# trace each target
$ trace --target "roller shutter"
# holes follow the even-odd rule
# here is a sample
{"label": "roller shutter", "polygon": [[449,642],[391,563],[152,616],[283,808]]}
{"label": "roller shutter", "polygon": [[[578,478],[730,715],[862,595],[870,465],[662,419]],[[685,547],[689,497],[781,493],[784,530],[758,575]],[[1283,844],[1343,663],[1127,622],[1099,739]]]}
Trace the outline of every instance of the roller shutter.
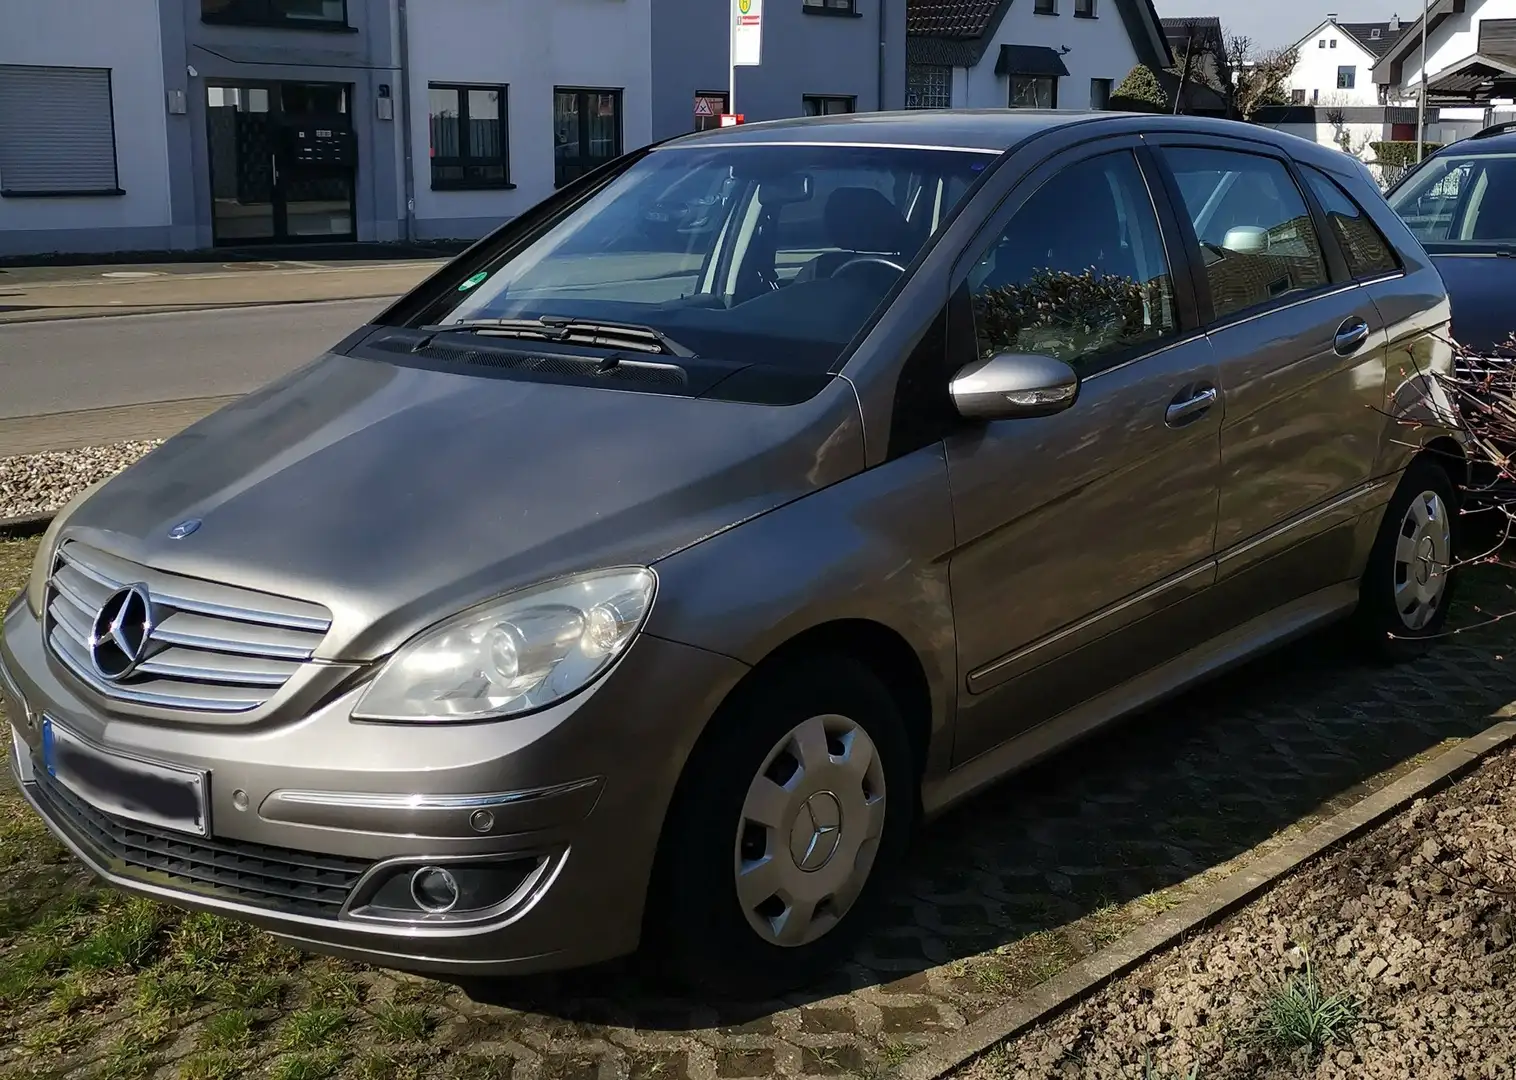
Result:
{"label": "roller shutter", "polygon": [[0,195],[114,192],[118,189],[110,69],[0,65]]}

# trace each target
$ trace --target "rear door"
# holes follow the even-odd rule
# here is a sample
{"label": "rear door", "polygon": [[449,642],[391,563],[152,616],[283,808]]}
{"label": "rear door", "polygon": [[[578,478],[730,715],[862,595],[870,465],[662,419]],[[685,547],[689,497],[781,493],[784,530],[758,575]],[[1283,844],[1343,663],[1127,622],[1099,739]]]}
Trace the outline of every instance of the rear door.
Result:
{"label": "rear door", "polygon": [[1202,274],[1196,274],[1198,301],[1220,372],[1227,410],[1221,430],[1221,481],[1217,533],[1218,578],[1237,624],[1350,577],[1355,549],[1348,525],[1361,511],[1383,436],[1387,338],[1385,323],[1364,283],[1353,280],[1293,162],[1269,145],[1208,136],[1203,146],[1190,137],[1168,136],[1155,139]]}

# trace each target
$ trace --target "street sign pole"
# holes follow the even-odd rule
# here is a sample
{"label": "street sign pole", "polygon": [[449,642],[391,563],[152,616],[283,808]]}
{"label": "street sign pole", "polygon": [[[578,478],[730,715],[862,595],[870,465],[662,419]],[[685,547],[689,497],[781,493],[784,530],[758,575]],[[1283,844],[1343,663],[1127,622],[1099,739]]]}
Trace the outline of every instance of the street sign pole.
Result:
{"label": "street sign pole", "polygon": [[738,0],[733,0],[729,14],[729,56],[730,62],[728,96],[726,112],[735,114],[736,110],[737,46],[737,30],[739,17],[736,4]]}

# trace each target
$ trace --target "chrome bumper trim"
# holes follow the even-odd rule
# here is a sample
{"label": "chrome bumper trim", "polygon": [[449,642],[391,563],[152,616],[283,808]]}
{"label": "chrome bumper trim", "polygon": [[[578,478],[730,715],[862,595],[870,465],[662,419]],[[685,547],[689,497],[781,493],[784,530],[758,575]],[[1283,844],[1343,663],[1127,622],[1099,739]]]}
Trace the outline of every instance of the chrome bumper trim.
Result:
{"label": "chrome bumper trim", "polygon": [[267,798],[268,802],[358,810],[412,810],[433,811],[492,809],[535,800],[551,798],[593,787],[601,782],[599,778],[589,778],[557,785],[495,793],[446,795],[422,794],[330,792],[283,789],[272,792]]}

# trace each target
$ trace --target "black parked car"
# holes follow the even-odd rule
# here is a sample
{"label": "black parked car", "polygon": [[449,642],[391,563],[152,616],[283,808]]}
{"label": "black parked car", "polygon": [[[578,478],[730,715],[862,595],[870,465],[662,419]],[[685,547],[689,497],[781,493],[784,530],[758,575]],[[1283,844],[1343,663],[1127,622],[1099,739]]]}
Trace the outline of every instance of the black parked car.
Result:
{"label": "black parked car", "polygon": [[1492,126],[1435,152],[1389,189],[1386,198],[1431,255],[1451,296],[1454,336],[1467,347],[1484,352],[1506,342],[1516,327],[1516,126],[1516,122]]}

